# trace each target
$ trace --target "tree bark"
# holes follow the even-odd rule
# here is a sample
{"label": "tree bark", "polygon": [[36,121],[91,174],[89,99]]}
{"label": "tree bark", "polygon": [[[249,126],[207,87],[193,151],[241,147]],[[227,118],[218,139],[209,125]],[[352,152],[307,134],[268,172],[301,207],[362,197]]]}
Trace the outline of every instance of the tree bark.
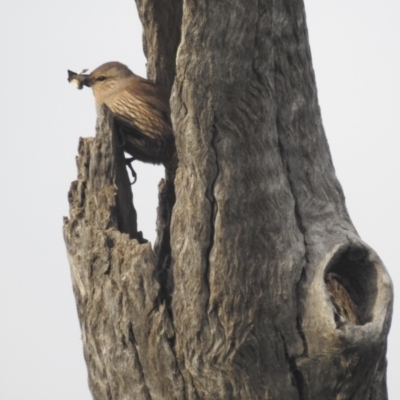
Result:
{"label": "tree bark", "polygon": [[144,29],[144,43],[150,78],[171,90],[171,109],[179,162],[176,177],[167,176],[160,186],[158,236],[154,251],[136,230],[136,218],[121,149],[114,138],[112,118],[106,110],[99,118],[96,138],[80,141],[78,162],[78,181],[73,183],[70,192],[70,218],[64,221],[64,233],[71,269],[91,389],[94,399],[353,399],[386,399],[386,346],[392,308],[392,284],[386,270],[376,253],[360,239],[346,210],[343,192],[335,174],[321,119],[307,33],[304,6],[302,0],[232,0],[226,3],[207,0],[136,0]]}

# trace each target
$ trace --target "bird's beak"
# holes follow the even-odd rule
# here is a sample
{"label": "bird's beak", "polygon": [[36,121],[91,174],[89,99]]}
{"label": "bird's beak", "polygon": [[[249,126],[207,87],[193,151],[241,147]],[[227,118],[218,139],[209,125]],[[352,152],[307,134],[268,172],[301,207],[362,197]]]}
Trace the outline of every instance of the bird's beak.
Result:
{"label": "bird's beak", "polygon": [[68,82],[69,82],[74,85],[77,89],[81,90],[84,86],[91,87],[92,83],[92,80],[88,74],[83,74],[88,70],[83,70],[82,72],[78,73],[68,70]]}

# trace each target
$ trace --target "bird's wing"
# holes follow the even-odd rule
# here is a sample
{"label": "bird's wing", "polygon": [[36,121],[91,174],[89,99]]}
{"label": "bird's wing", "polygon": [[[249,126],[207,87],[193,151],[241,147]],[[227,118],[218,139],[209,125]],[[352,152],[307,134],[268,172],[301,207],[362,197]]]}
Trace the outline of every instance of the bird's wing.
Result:
{"label": "bird's wing", "polygon": [[170,113],[169,98],[167,93],[165,89],[161,87],[156,85],[150,81],[143,78],[139,78],[134,81],[130,88],[136,98],[142,102],[147,104],[152,109],[155,114],[159,115],[159,117],[164,119],[170,124]]}
{"label": "bird's wing", "polygon": [[152,137],[158,137],[161,133],[169,135],[172,135],[172,130],[170,118],[170,111],[168,99],[159,89],[152,84],[149,85],[147,80],[145,83],[139,82],[128,86],[118,94],[119,95],[107,104],[120,122]]}

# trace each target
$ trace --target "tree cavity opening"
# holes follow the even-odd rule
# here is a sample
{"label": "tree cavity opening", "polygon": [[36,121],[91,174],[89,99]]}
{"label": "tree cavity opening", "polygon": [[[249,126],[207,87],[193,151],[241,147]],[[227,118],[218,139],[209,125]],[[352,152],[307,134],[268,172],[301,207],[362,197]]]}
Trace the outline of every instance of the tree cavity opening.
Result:
{"label": "tree cavity opening", "polygon": [[373,320],[373,310],[377,296],[377,271],[375,265],[369,258],[369,250],[360,245],[352,245],[343,248],[337,251],[328,264],[325,273],[325,282],[330,298],[334,307],[334,316],[336,324],[338,328],[348,322],[358,325],[363,325]]}

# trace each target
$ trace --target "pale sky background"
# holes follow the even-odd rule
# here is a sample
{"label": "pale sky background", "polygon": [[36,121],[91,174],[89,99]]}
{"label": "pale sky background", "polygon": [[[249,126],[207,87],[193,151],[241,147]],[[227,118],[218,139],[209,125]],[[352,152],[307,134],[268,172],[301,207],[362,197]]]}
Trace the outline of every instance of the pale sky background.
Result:
{"label": "pale sky background", "polygon": [[[68,214],[67,192],[76,175],[75,159],[79,137],[94,135],[95,114],[91,90],[77,91],[67,84],[67,69],[93,68],[107,61],[122,61],[138,74],[145,75],[145,59],[142,53],[141,29],[134,0],[4,1],[0,18],[0,70],[2,78],[0,97],[1,114],[0,181],[2,189],[0,200],[1,277],[0,282],[0,398],[6,400],[90,400],[79,328],[62,231],[62,217]],[[377,251],[391,274],[396,290],[400,281],[398,254],[400,218],[399,157],[400,111],[400,0],[305,0],[312,54],[324,124],[338,177],[344,188],[350,215],[362,239]],[[158,181],[163,173],[161,168],[136,164],[138,182],[133,187],[140,228],[147,238],[154,239]],[[396,302],[388,350],[388,386],[391,400],[400,399],[400,306]]]}

